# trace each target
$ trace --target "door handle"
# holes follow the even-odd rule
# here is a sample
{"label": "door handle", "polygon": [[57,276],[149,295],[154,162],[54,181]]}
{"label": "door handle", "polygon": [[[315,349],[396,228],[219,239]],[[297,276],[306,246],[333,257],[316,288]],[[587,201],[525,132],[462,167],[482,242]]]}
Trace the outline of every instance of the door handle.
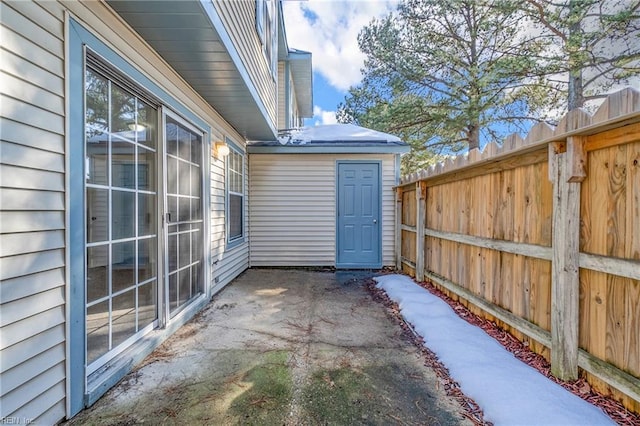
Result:
{"label": "door handle", "polygon": [[378,220],[377,222],[377,219],[374,219],[373,222],[375,224],[377,224]]}

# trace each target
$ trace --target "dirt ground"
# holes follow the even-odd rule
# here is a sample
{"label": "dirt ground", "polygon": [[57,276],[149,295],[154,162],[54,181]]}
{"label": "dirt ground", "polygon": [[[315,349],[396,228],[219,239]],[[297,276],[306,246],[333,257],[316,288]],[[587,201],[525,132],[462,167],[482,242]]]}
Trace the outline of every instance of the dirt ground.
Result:
{"label": "dirt ground", "polygon": [[425,366],[418,349],[403,336],[401,328],[390,318],[383,307],[371,299],[362,282],[373,273],[269,269],[250,269],[212,299],[208,307],[177,332],[93,406],[77,415],[69,424],[122,425],[136,424],[277,425],[471,425],[457,401],[447,396],[434,373]]}

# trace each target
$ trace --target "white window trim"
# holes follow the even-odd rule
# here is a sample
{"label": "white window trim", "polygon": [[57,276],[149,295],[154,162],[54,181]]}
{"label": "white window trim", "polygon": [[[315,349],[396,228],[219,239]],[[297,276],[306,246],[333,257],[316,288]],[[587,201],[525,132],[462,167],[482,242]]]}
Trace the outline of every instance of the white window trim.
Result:
{"label": "white window trim", "polygon": [[277,41],[278,33],[277,29],[278,21],[277,23],[278,6],[276,0],[256,0],[255,5],[255,11],[256,19],[255,23],[256,29],[267,65],[274,80],[277,76]]}
{"label": "white window trim", "polygon": [[255,0],[255,13],[256,19],[255,21],[256,31],[259,37],[261,44],[265,44],[265,25],[264,27],[265,19],[265,0]]}
{"label": "white window trim", "polygon": [[[246,223],[246,153],[235,144],[228,138],[225,139],[230,149],[230,154],[225,161],[225,201],[226,242],[227,248],[232,248],[245,242],[247,234]],[[242,231],[241,235],[231,238],[230,235],[230,202],[230,195],[242,196],[242,208],[241,213],[242,227]],[[229,167],[230,161],[230,156],[234,153],[241,156],[242,161],[241,166],[242,188],[243,192],[240,193],[230,190],[230,171]]]}

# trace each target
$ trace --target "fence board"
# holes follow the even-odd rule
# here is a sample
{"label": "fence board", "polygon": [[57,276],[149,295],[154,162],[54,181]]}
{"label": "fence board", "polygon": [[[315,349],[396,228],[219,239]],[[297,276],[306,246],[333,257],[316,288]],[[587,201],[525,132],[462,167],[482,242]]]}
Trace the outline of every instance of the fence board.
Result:
{"label": "fence board", "polygon": [[640,329],[640,281],[634,280],[629,280],[624,287],[626,292],[625,297],[625,307],[624,314],[628,322],[624,332],[625,333],[623,338],[624,344],[623,350],[624,354],[624,365],[626,370],[637,377],[640,377],[640,333],[638,332]]}
{"label": "fence board", "polygon": [[607,208],[608,237],[607,246],[607,255],[615,257],[624,257],[624,250],[625,242],[627,238],[625,226],[626,222],[625,218],[627,198],[626,185],[626,166],[627,152],[626,145],[622,145],[606,149],[609,153],[609,182],[608,186],[609,190]]}
{"label": "fence board", "polygon": [[624,334],[626,326],[625,313],[625,309],[619,309],[625,306],[625,285],[627,284],[625,279],[611,275],[607,275],[607,306],[606,310],[607,316],[605,342],[605,353],[606,355],[604,360],[620,367],[624,369]]}
{"label": "fence board", "polygon": [[630,259],[640,260],[640,238],[636,237],[640,234],[640,161],[640,142],[638,142],[627,145],[627,171],[626,175],[627,179],[627,207],[625,212],[627,233],[629,237],[626,245],[625,258]]}
{"label": "fence board", "polygon": [[571,181],[570,168],[572,152],[568,152],[556,155],[549,160],[555,162],[553,169],[555,173],[553,181],[554,192],[553,205],[553,239],[552,278],[551,282],[552,290],[551,306],[552,324],[551,368],[552,373],[563,380],[574,380],[578,378],[579,310],[579,269],[578,262],[579,240],[580,192],[580,183]]}
{"label": "fence board", "polygon": [[415,194],[415,190],[411,191],[404,191],[402,195],[402,202],[403,206],[402,211],[402,224],[412,226],[416,226],[416,215]]}
{"label": "fence board", "polygon": [[[640,411],[640,255],[640,103],[633,101],[618,109],[619,99],[640,99],[638,91],[626,89],[607,102],[596,118],[575,111],[565,117],[556,131],[539,126],[532,130],[523,143],[515,138],[505,141],[506,149],[490,146],[481,153],[475,151],[408,177],[398,186],[402,269],[414,275],[417,256],[423,256],[425,275],[454,299],[458,299],[473,312],[495,321],[551,361],[578,349],[577,363],[595,389],[611,393],[631,410]],[[558,353],[550,354],[551,332],[558,325],[552,315],[552,304],[562,313],[569,304],[558,299],[562,292],[552,292],[552,267],[563,258],[570,259],[569,269],[578,270],[578,341]],[[556,158],[571,157],[565,165],[567,172],[563,185],[570,179],[579,188],[579,213],[553,224],[554,204],[561,204],[550,179],[557,175]],[[416,187],[426,184],[424,253],[416,253],[421,239],[416,225],[421,220],[416,215]],[[575,237],[576,231],[571,229],[564,238],[553,241],[553,237],[567,222],[579,220],[579,243],[574,247],[564,244]],[[567,273],[560,268],[559,277]]]}

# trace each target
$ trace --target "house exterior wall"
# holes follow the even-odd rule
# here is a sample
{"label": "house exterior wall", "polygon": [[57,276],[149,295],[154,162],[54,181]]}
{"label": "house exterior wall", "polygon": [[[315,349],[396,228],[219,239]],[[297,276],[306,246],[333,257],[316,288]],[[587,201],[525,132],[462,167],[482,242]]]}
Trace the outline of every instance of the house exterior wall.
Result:
{"label": "house exterior wall", "polygon": [[336,261],[336,160],[369,160],[382,162],[381,196],[382,200],[382,251],[383,265],[394,265],[394,226],[395,204],[392,187],[396,184],[395,154],[251,154],[249,160],[250,177],[249,194],[251,201],[249,213],[250,229],[250,266],[334,266]]}
{"label": "house exterior wall", "polygon": [[287,121],[287,113],[286,109],[287,105],[286,100],[286,95],[287,91],[286,86],[287,79],[286,72],[286,65],[284,61],[279,61],[278,66],[278,125],[277,129],[284,129],[288,128]]}
{"label": "house exterior wall", "polygon": [[[71,309],[85,309],[69,304],[69,250],[74,238],[69,233],[69,126],[78,125],[69,118],[68,80],[65,66],[75,66],[67,61],[68,16],[72,17],[117,54],[208,125],[212,142],[229,137],[244,149],[245,142],[223,118],[197,95],[111,8],[101,2],[56,1],[38,2],[21,0],[2,2],[0,12],[2,47],[0,63],[3,85],[1,109],[0,228],[0,418],[27,419],[38,424],[54,424],[67,415],[68,389],[84,384],[68,382],[69,318]],[[210,237],[211,259],[205,252],[205,259],[217,262],[212,268],[209,286],[215,292],[248,267],[248,245],[246,241],[230,250],[226,250],[224,160],[210,157]],[[259,85],[264,94],[270,87],[265,78]]]}
{"label": "house exterior wall", "polygon": [[8,416],[35,418],[44,423],[52,423],[65,416],[65,131],[64,39],[62,10],[52,13],[33,3],[17,2],[1,4],[2,46],[0,64],[2,68],[1,137],[0,264],[0,348],[1,418]]}
{"label": "house exterior wall", "polygon": [[[219,291],[241,273],[249,267],[249,251],[248,236],[246,232],[242,243],[228,249],[226,239],[226,226],[225,213],[226,209],[225,170],[224,162],[214,158],[211,169],[211,252],[213,267],[211,284],[213,293]],[[247,155],[245,151],[244,172],[244,192],[248,195],[248,166]],[[244,230],[248,229],[249,202],[245,202],[243,207],[244,213]],[[231,138],[237,147],[245,149],[245,143],[240,144],[241,139]],[[249,200],[249,196],[245,196],[245,200]],[[224,140],[221,136],[220,140]]]}
{"label": "house exterior wall", "polygon": [[251,79],[257,89],[260,98],[264,103],[274,127],[277,127],[277,103],[276,80],[272,74],[269,63],[263,51],[263,47],[256,29],[256,2],[252,0],[244,0],[242,1],[214,1],[213,3],[238,51],[239,55],[246,66]]}
{"label": "house exterior wall", "polygon": [[281,60],[278,64],[278,130],[302,127],[304,120],[300,117],[300,113],[297,101],[295,86],[291,73],[289,71],[288,63]]}
{"label": "house exterior wall", "polygon": [[290,73],[289,75],[289,102],[288,100],[289,110],[287,111],[288,117],[288,128],[297,128],[303,126],[303,120],[300,116],[299,106],[298,105],[296,95],[296,89]]}

